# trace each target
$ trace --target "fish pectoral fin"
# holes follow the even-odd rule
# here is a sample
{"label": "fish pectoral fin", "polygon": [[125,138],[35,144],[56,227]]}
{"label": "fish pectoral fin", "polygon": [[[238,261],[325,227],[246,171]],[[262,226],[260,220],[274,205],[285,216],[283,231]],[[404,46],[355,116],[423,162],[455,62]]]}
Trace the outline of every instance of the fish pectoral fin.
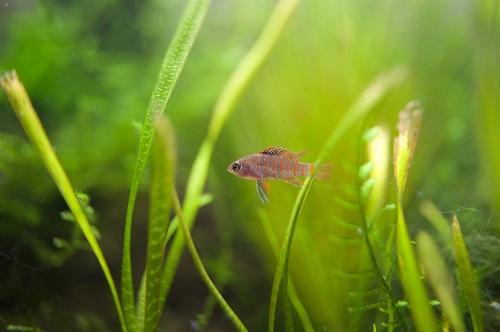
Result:
{"label": "fish pectoral fin", "polygon": [[268,182],[260,181],[256,181],[256,186],[258,195],[262,202],[263,203],[265,204],[266,202],[269,203],[269,199],[267,195],[268,194],[270,189],[270,185]]}
{"label": "fish pectoral fin", "polygon": [[303,185],[303,184],[302,180],[296,177],[291,177],[287,178],[282,178],[283,181],[293,185],[295,186],[302,187]]}

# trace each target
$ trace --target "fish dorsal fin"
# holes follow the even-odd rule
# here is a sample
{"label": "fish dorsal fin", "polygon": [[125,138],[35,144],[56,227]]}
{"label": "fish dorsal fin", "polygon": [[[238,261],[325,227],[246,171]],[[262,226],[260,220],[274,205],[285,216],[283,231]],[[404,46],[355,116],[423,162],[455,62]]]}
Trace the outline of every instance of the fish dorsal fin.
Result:
{"label": "fish dorsal fin", "polygon": [[287,153],[288,153],[292,152],[282,147],[276,146],[273,146],[269,147],[258,153],[261,154],[278,156]]}
{"label": "fish dorsal fin", "polygon": [[290,158],[299,159],[308,152],[306,151],[308,150],[303,150],[299,152],[294,152],[278,146],[272,146],[267,148],[260,152],[258,153],[261,154],[270,155],[275,156],[290,157]]}

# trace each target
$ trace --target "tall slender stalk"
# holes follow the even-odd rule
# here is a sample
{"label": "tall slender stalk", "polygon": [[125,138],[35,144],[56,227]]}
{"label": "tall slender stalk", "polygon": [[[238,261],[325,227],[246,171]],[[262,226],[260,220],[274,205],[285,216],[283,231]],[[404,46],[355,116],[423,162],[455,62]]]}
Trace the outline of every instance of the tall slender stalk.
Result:
{"label": "tall slender stalk", "polygon": [[210,0],[190,0],[187,4],[172,41],[165,55],[156,85],[153,91],[142,129],[136,162],[130,191],[125,224],[122,264],[121,284],[123,307],[127,324],[131,331],[137,331],[134,298],[131,257],[131,236],[133,211],[140,181],[142,177],[154,134],[157,121],[162,114],[183,68],[189,53],[204,19],[209,6]]}
{"label": "tall slender stalk", "polygon": [[293,208],[283,241],[275,272],[270,303],[270,307],[268,327],[268,331],[274,331],[274,325],[278,295],[282,281],[283,283],[283,290],[287,289],[289,255],[296,224],[316,172],[342,136],[346,133],[359,118],[368,113],[386,94],[406,77],[406,70],[402,68],[397,68],[380,76],[365,89],[344,116],[338,126],[332,132],[330,136],[321,150],[318,160],[315,165],[313,173],[305,182],[298,195]]}
{"label": "tall slender stalk", "polygon": [[430,306],[430,301],[420,275],[418,266],[409,233],[403,209],[403,195],[406,182],[414,152],[422,118],[423,110],[418,108],[418,102],[410,102],[404,110],[400,112],[397,128],[399,132],[398,136],[394,141],[394,172],[397,190],[397,214],[396,245],[398,253],[398,259],[401,281],[410,305],[412,309],[411,313],[418,331],[435,331],[437,327],[436,321]]}
{"label": "tall slender stalk", "polygon": [[[188,228],[192,227],[199,208],[199,203],[208,173],[211,156],[216,142],[222,128],[231,114],[238,99],[266,58],[280,35],[297,4],[298,0],[280,0],[276,6],[259,38],[232,74],[222,91],[214,110],[210,123],[208,133],[199,150],[190,173],[183,205],[184,218]],[[163,276],[161,298],[165,301],[185,244],[184,235],[177,233],[165,265]]]}
{"label": "tall slender stalk", "polygon": [[102,269],[110,289],[120,321],[121,326],[123,331],[127,331],[124,315],[117,291],[110,271],[104,256],[92,230],[91,226],[75,194],[75,191],[70,182],[68,177],[58,159],[37,114],[23,85],[19,80],[16,71],[11,71],[2,75],[0,82],[3,90],[13,109],[31,142],[37,151],[58,188],[69,207],[96,257]]}
{"label": "tall slender stalk", "polygon": [[246,332],[247,330],[241,321],[228,304],[220,293],[205,269],[194,244],[188,227],[185,222],[180,202],[177,194],[174,190],[173,197],[173,201],[174,209],[178,218],[181,229],[185,239],[187,248],[192,257],[194,264],[202,279],[204,281],[212,295],[221,307],[238,331]]}

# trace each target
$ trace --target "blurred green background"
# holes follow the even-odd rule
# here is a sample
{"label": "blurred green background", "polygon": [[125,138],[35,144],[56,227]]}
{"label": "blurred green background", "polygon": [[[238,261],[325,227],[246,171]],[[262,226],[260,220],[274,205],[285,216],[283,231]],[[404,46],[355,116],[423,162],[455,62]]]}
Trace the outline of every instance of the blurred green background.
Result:
{"label": "blurred green background", "polygon": [[[380,74],[401,65],[409,71],[408,79],[391,91],[368,117],[356,125],[328,157],[333,166],[333,179],[314,184],[300,219],[292,250],[290,268],[297,290],[317,330],[338,331],[367,328],[348,311],[357,305],[349,294],[357,284],[336,272],[358,272],[365,263],[361,249],[341,238],[356,239],[357,233],[338,226],[336,217],[356,222],[360,215],[345,206],[356,177],[356,169],[369,158],[364,146],[359,154],[359,139],[365,130],[378,125],[387,136],[373,153],[390,157],[383,162],[377,199],[383,204],[394,202],[395,187],[391,167],[392,144],[399,112],[411,100],[419,99],[425,111],[421,131],[406,190],[405,204],[410,231],[430,228],[419,211],[420,203],[428,198],[449,218],[456,212],[469,241],[473,263],[479,264],[484,303],[500,300],[500,272],[493,268],[500,260],[496,243],[500,222],[497,211],[500,201],[500,7],[497,1],[355,0],[351,1],[301,1],[278,44],[243,95],[216,145],[206,188],[214,197],[214,202],[200,210],[193,237],[209,270],[244,323],[253,331],[265,330],[275,259],[261,223],[269,223],[280,241],[299,189],[284,183],[271,183],[270,205],[261,205],[253,182],[236,178],[226,171],[229,162],[276,144],[295,151],[310,150],[303,160],[313,163],[325,141],[356,97]],[[100,242],[117,280],[119,275],[124,217],[141,125],[163,56],[181,14],[185,1],[12,1],[0,1],[0,72],[16,69],[75,188],[89,194],[94,224],[101,234]],[[3,96],[0,107],[0,324],[22,324],[50,330],[116,330],[119,326],[107,286],[98,265],[74,223],[59,215],[67,208]],[[274,6],[275,1],[213,0],[207,17],[166,110],[177,132],[179,162],[176,187],[182,193],[194,158],[207,131],[207,124],[223,83],[257,38]],[[162,323],[168,330],[188,331],[204,305],[208,293],[186,254],[176,276]],[[142,270],[146,239],[148,176],[135,213],[133,248],[136,283]],[[208,330],[231,330],[231,326],[217,309]],[[498,311],[487,317],[490,327],[498,327]],[[393,221],[389,216],[382,234],[387,234]],[[374,322],[376,313],[364,312]]]}

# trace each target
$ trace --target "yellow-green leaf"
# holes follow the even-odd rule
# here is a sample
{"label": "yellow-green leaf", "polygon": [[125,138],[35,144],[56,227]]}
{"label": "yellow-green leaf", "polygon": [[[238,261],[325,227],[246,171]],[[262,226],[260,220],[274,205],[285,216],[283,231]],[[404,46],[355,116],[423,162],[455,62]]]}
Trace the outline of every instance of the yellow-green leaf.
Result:
{"label": "yellow-green leaf", "polygon": [[460,285],[463,291],[469,310],[472,319],[474,331],[476,332],[483,331],[483,315],[480,303],[480,299],[477,285],[472,266],[470,262],[469,256],[461,231],[459,223],[455,215],[454,214],[452,224],[452,233],[456,263],[458,269]]}
{"label": "yellow-green leaf", "polygon": [[397,233],[397,241],[398,259],[401,279],[405,293],[411,308],[411,313],[418,331],[428,332],[437,330],[436,320],[432,312],[430,305],[430,301],[420,275],[412,246],[406,225],[405,219],[401,208],[401,204],[398,204]]}
{"label": "yellow-green leaf", "polygon": [[465,331],[465,327],[461,316],[459,306],[456,301],[453,294],[453,287],[452,280],[440,251],[435,242],[429,234],[425,232],[420,232],[417,237],[417,245],[420,261],[423,265],[426,277],[427,280],[434,290],[441,304],[442,311],[443,311],[449,320],[455,332]]}

